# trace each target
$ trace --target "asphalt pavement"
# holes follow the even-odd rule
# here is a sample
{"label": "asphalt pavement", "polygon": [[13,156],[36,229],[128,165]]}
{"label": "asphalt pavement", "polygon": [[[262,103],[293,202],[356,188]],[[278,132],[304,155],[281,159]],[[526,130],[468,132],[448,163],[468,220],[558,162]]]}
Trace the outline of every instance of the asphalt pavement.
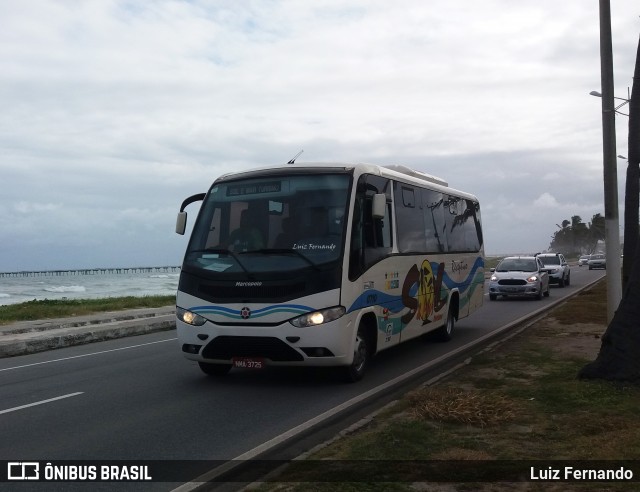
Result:
{"label": "asphalt pavement", "polygon": [[83,316],[31,321],[23,321],[5,325],[0,325],[0,358],[29,354],[53,349],[102,341],[130,336],[175,329],[175,305],[161,308],[149,308],[106,312]]}

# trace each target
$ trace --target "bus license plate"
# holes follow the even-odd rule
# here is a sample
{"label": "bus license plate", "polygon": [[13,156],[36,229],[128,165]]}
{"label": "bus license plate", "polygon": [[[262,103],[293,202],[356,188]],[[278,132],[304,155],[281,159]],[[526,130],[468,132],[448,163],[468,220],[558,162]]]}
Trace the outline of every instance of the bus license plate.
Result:
{"label": "bus license plate", "polygon": [[264,359],[260,358],[246,357],[232,357],[232,363],[233,367],[239,368],[252,369],[263,369],[265,366]]}

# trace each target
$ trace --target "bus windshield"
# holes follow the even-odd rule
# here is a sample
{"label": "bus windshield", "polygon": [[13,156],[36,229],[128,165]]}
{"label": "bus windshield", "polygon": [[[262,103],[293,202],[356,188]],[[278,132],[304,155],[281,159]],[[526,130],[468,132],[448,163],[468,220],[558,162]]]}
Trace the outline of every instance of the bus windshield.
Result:
{"label": "bus windshield", "polygon": [[184,266],[219,273],[247,273],[290,271],[305,268],[318,269],[341,258],[344,243],[345,221],[351,178],[350,174],[273,174],[269,176],[216,182],[206,196],[192,234],[185,258]]}

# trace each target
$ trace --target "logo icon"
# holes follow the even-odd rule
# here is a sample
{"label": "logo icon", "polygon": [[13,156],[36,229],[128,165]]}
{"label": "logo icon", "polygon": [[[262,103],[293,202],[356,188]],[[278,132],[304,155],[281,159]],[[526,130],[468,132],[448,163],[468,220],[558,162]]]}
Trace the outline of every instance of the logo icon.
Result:
{"label": "logo icon", "polygon": [[7,467],[7,476],[8,480],[39,480],[39,462],[8,462]]}
{"label": "logo icon", "polygon": [[251,315],[251,310],[247,307],[243,307],[240,312],[242,318],[245,319],[249,319]]}

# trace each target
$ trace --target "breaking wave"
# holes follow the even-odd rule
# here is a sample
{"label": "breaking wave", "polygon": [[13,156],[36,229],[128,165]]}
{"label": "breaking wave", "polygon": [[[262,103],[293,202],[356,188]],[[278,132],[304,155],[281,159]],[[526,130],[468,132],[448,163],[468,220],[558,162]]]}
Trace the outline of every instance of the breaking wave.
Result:
{"label": "breaking wave", "polygon": [[44,288],[45,291],[55,293],[79,292],[86,292],[86,288],[83,286],[74,285],[72,286],[52,286]]}

